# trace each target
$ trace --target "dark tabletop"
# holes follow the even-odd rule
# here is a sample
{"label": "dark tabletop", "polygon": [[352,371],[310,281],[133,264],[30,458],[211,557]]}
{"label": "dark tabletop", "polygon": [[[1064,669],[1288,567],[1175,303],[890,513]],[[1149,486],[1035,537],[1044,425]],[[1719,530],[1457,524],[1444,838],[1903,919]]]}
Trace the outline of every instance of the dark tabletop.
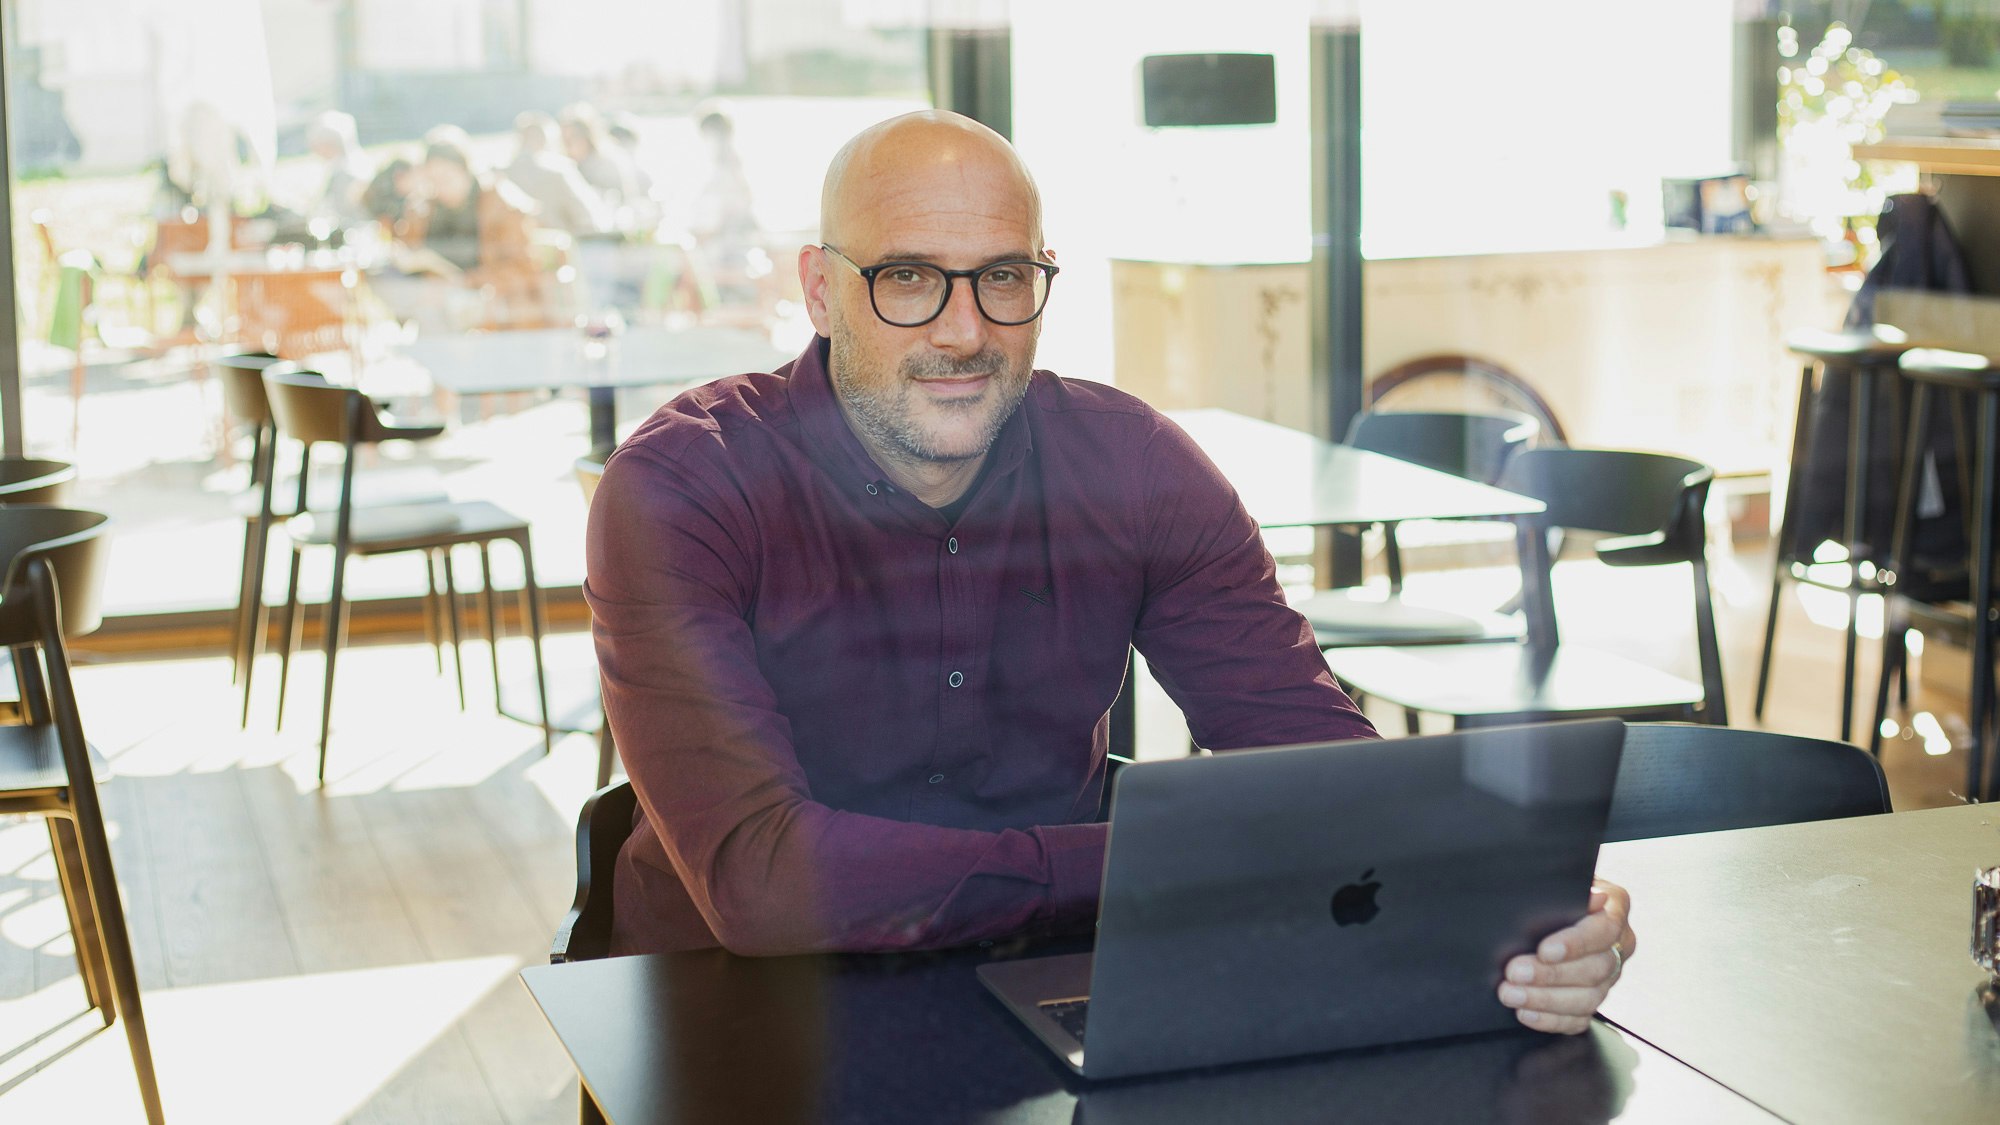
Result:
{"label": "dark tabletop", "polygon": [[1786,1119],[1803,1122],[2000,1122],[2000,1025],[1990,984],[1969,957],[1973,873],[1976,867],[2000,865],[2000,812],[1990,805],[1971,806],[1607,845],[1600,858],[1599,873],[1630,888],[1641,949],[1603,1010],[1604,1016]]}
{"label": "dark tabletop", "polygon": [[1572,1038],[1515,1032],[1094,1085],[1071,1076],[975,979],[974,967],[993,953],[746,959],[715,951],[529,968],[522,977],[575,1061],[586,1085],[614,1123],[717,1122],[1028,1123],[1398,1121],[1578,1123],[1634,1118],[1715,1122],[1772,1120],[1766,1114],[1638,1040],[1601,1024],[1589,1036]]}

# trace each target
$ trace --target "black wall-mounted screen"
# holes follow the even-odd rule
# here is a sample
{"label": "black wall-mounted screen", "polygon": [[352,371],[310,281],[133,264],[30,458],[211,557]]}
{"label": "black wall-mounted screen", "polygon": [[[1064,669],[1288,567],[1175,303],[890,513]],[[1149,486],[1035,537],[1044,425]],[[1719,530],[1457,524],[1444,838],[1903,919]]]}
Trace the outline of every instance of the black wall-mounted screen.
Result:
{"label": "black wall-mounted screen", "polygon": [[1274,58],[1268,54],[1207,54],[1152,55],[1142,58],[1142,100],[1145,126],[1161,127],[1269,124],[1276,121]]}

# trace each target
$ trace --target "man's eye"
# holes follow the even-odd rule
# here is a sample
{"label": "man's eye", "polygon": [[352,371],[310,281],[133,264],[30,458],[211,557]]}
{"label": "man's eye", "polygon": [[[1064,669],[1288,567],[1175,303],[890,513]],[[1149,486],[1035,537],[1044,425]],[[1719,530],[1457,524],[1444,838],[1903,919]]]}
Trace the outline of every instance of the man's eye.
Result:
{"label": "man's eye", "polygon": [[982,276],[983,281],[989,285],[1007,287],[1021,284],[1023,280],[1022,271],[1017,267],[1009,265],[990,268]]}
{"label": "man's eye", "polygon": [[917,286],[925,283],[927,279],[925,272],[914,268],[904,267],[894,267],[884,272],[881,276],[892,284],[903,286]]}

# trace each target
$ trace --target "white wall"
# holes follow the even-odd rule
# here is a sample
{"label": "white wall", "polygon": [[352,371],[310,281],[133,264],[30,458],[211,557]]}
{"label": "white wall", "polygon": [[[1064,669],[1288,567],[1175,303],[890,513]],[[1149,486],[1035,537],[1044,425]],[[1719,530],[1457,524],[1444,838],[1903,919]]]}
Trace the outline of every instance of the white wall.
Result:
{"label": "white wall", "polygon": [[1610,191],[1627,191],[1635,230],[1658,229],[1658,178],[1710,174],[1730,167],[1732,0],[1532,0],[1504,5],[1482,0],[1438,0],[1420,5],[1392,0],[1363,0],[1364,251],[1372,257],[1585,244],[1610,233]]}
{"label": "white wall", "polygon": [[[1486,0],[1359,0],[1363,18],[1364,247],[1374,257],[1585,245],[1610,235],[1610,191],[1625,190],[1635,234],[1658,229],[1658,177],[1707,174],[1728,166],[1730,139],[1732,0],[1526,0],[1502,5]],[[1044,330],[1042,360],[1067,374],[1104,379],[1111,368],[1109,257],[1209,261],[1299,261],[1309,255],[1310,219],[1308,24],[1313,0],[1157,0],[1142,8],[1061,0],[1014,0],[1014,139],[1044,190],[1049,240],[1064,267]],[[1261,51],[1275,55],[1279,120],[1270,126],[1150,130],[1140,124],[1137,66],[1145,54],[1199,51]]]}

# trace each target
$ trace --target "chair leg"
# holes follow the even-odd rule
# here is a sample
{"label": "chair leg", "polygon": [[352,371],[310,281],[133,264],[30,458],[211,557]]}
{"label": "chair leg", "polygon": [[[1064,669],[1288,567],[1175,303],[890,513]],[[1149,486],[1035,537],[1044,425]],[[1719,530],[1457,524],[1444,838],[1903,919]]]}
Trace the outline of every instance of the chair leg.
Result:
{"label": "chair leg", "polygon": [[1849,438],[1846,505],[1842,524],[1848,558],[1846,593],[1848,604],[1844,643],[1842,709],[1840,720],[1840,740],[1851,741],[1858,651],[1858,612],[1862,582],[1860,568],[1865,552],[1861,549],[1866,531],[1866,493],[1869,477],[1867,468],[1872,436],[1874,367],[1861,364],[1850,369]]}
{"label": "chair leg", "polygon": [[504,714],[501,690],[501,676],[498,658],[498,642],[501,636],[501,631],[497,605],[497,596],[494,589],[490,561],[490,544],[481,541],[478,545],[482,580],[483,608],[492,670],[496,712]]}
{"label": "chair leg", "polygon": [[73,822],[65,815],[49,815],[46,819],[60,887],[68,913],[75,954],[90,1006],[99,1010],[107,1027],[116,1017],[116,999],[108,976],[106,956],[100,926],[89,890],[89,882]]}
{"label": "chair leg", "polygon": [[56,609],[55,577],[43,559],[29,562],[26,577],[34,592],[40,647],[46,660],[49,710],[69,773],[68,802],[91,908],[94,913],[118,1015],[123,1019],[148,1122],[159,1125],[163,1118],[141,1003],[136,968],[85,740]]}
{"label": "chair leg", "polygon": [[330,592],[323,618],[324,677],[322,699],[322,714],[319,737],[317,778],[322,787],[325,781],[327,752],[333,703],[336,661],[346,619],[343,583],[347,552],[342,543],[336,543]]}
{"label": "chair leg", "polygon": [[462,637],[459,598],[456,588],[452,558],[450,549],[446,548],[440,552],[442,558],[447,617],[450,640],[454,656],[454,668],[460,711],[466,710],[462,652]]}
{"label": "chair leg", "polygon": [[527,604],[527,615],[534,662],[537,695],[545,744],[545,753],[552,753],[554,740],[542,646],[543,626],[540,592],[535,578],[530,541],[524,530],[517,541],[522,560],[524,575],[523,593]]}
{"label": "chair leg", "polygon": [[1991,740],[1988,727],[1993,674],[1991,612],[1994,602],[1992,567],[1994,558],[1994,524],[1992,506],[2000,435],[2000,393],[1988,392],[1978,395],[1978,470],[1975,476],[1972,593],[1973,696],[1970,719],[1974,742],[1967,763],[1966,798],[1989,800],[1984,784],[1984,759]]}
{"label": "chair leg", "polygon": [[273,730],[281,730],[287,694],[289,667],[292,657],[300,647],[303,630],[303,612],[297,598],[301,564],[301,551],[295,543],[291,551],[284,616],[285,643],[280,653],[280,660],[277,707]]}
{"label": "chair leg", "polygon": [[1891,675],[1902,675],[1900,701],[1906,709],[1908,705],[1906,632],[1908,625],[1907,604],[1894,588],[1912,552],[1909,545],[1914,525],[1919,481],[1922,474],[1924,433],[1928,426],[1930,385],[1916,381],[1912,383],[1906,422],[1905,457],[1900,461],[1889,549],[1886,564],[1891,580],[1884,592],[1884,629],[1881,668],[1878,675],[1874,721],[1867,744],[1871,754],[1880,755],[1883,724],[1887,716],[1887,695]]}
{"label": "chair leg", "polygon": [[106,963],[117,1000],[118,1013],[123,1020],[148,1123],[159,1125],[164,1120],[142,1006],[136,968],[103,823],[92,792],[88,801],[78,801],[76,828],[107,957]]}
{"label": "chair leg", "polygon": [[249,637],[249,626],[247,620],[250,599],[252,595],[250,579],[254,546],[253,539],[257,525],[255,519],[245,519],[244,538],[239,574],[239,596],[232,615],[231,685],[239,683],[243,674]]}
{"label": "chair leg", "polygon": [[1809,450],[1813,393],[1813,367],[1809,363],[1802,370],[1795,414],[1793,440],[1786,485],[1786,492],[1774,552],[1772,583],[1753,711],[1754,717],[1761,720],[1764,714],[1775,643],[1775,633],[1781,602],[1783,580],[1789,572],[1802,481]]}
{"label": "chair leg", "polygon": [[[1903,598],[1892,592],[1884,593],[1884,623],[1881,662],[1876,688],[1873,721],[1868,740],[1868,751],[1879,759],[1881,753],[1883,729],[1888,713],[1888,699],[1891,678],[1897,676],[1907,679],[1907,615],[1903,608]],[[1903,704],[1907,707],[1906,695]]]}
{"label": "chair leg", "polygon": [[426,593],[424,603],[424,622],[427,641],[433,649],[435,673],[439,675],[443,673],[442,652],[442,606],[440,602],[435,568],[436,564],[435,553],[431,551],[423,551],[423,557],[426,581]]}
{"label": "chair leg", "polygon": [[1725,684],[1723,680],[1712,594],[1705,557],[1698,555],[1692,565],[1699,657],[1703,686],[1703,697],[1700,709],[1703,721],[1712,725],[1728,726]]}

